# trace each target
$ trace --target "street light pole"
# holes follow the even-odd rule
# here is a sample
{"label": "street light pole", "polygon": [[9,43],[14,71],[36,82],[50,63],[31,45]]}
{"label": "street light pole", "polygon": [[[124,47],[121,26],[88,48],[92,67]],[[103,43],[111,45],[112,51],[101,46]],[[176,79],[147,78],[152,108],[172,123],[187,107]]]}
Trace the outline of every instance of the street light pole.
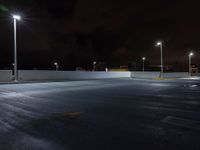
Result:
{"label": "street light pole", "polygon": [[56,71],[58,71],[59,66],[57,62],[54,63],[54,64],[56,68]]}
{"label": "street light pole", "polygon": [[191,59],[194,54],[193,53],[192,51],[189,55],[189,78],[191,75]]}
{"label": "street light pole", "polygon": [[93,64],[93,71],[96,71],[96,61],[94,61]]}
{"label": "street light pole", "polygon": [[20,20],[21,19],[20,16],[16,15],[13,15],[14,23],[14,81],[18,81],[18,77],[17,62],[17,32],[16,34],[17,26],[17,20]]}
{"label": "street light pole", "polygon": [[145,68],[144,64],[145,66],[145,63],[146,57],[142,57],[143,65],[143,73],[145,69]]}
{"label": "street light pole", "polygon": [[164,73],[163,69],[164,71],[163,66],[163,47],[162,42],[157,42],[157,46],[161,47],[160,48],[161,56],[161,77],[163,77],[163,71]]}

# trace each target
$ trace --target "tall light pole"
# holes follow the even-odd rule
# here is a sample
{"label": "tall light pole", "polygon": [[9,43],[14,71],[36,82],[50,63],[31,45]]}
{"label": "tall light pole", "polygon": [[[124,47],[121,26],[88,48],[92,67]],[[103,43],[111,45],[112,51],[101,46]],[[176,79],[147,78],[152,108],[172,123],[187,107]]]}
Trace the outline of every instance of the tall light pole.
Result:
{"label": "tall light pole", "polygon": [[163,49],[162,45],[163,47],[162,42],[157,42],[157,44],[156,45],[160,47],[161,55],[161,77],[163,77]]}
{"label": "tall light pole", "polygon": [[57,62],[54,62],[54,63],[56,70],[57,72],[59,67],[59,66]]}
{"label": "tall light pole", "polygon": [[193,52],[190,52],[189,57],[189,76],[191,76],[191,59],[194,54]]}
{"label": "tall light pole", "polygon": [[20,20],[22,18],[18,15],[13,15],[14,23],[14,81],[18,81],[18,77],[17,62],[17,32],[16,34],[17,26],[17,20]]}
{"label": "tall light pole", "polygon": [[143,73],[145,69],[145,63],[146,57],[142,57],[143,65]]}

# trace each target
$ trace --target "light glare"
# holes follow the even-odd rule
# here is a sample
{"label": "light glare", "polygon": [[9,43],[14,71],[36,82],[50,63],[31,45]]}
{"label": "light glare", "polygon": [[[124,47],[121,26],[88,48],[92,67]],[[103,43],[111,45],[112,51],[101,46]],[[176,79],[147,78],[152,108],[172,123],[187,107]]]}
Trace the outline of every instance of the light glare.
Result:
{"label": "light glare", "polygon": [[189,55],[189,56],[193,56],[194,54],[192,51]]}
{"label": "light glare", "polygon": [[157,42],[157,46],[163,45],[162,44],[162,42]]}
{"label": "light glare", "polygon": [[19,20],[22,18],[18,15],[13,15],[13,18]]}

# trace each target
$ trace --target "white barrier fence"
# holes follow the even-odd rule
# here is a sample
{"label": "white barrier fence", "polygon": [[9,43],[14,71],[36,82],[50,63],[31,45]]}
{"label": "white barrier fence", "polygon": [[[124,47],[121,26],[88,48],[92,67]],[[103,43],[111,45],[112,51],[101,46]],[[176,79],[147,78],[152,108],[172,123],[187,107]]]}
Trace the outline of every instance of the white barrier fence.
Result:
{"label": "white barrier fence", "polygon": [[130,72],[96,72],[78,71],[38,71],[32,70],[34,71],[29,70],[29,71],[24,70],[20,70],[19,73],[19,80],[55,80],[75,79],[96,79],[113,78],[126,78],[130,77]]}
{"label": "white barrier fence", "polygon": [[189,72],[179,72],[175,73],[164,73],[163,76],[165,78],[187,78],[189,74],[187,73]]}
{"label": "white barrier fence", "polygon": [[2,82],[11,81],[12,79],[12,71],[10,70],[0,70],[0,82]]}
{"label": "white barrier fence", "polygon": [[[19,80],[26,81],[46,80],[64,80],[73,79],[77,80],[82,79],[97,79],[116,78],[139,78],[150,79],[155,78],[160,76],[160,72],[140,72],[136,71],[130,72],[126,71],[128,72],[98,72],[76,71],[56,71],[38,70],[18,70]],[[12,71],[10,70],[0,70],[0,82],[4,82],[11,81],[12,79]],[[162,75],[166,78],[186,78],[188,77],[188,73],[186,72],[179,72],[175,73],[165,73]]]}
{"label": "white barrier fence", "polygon": [[134,78],[139,78],[150,79],[155,78],[160,76],[160,72],[144,72],[135,71],[131,72],[131,77]]}
{"label": "white barrier fence", "polygon": [[[143,78],[147,79],[150,78],[148,79],[156,78],[160,77],[160,72],[139,72],[135,71],[137,72],[131,72],[131,77],[134,78]],[[175,72],[173,73],[163,73],[163,77],[166,78],[187,78],[188,76],[188,72]]]}

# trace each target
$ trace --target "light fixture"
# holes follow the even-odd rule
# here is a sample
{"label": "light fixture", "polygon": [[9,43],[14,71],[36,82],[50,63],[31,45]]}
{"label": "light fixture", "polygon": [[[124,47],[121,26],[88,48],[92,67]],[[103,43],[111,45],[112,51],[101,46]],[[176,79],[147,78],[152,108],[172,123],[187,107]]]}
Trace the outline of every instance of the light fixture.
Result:
{"label": "light fixture", "polygon": [[157,42],[157,46],[163,45],[162,44],[162,42]]}
{"label": "light fixture", "polygon": [[13,15],[13,18],[17,20],[20,20],[21,18],[21,16],[17,15]]}
{"label": "light fixture", "polygon": [[193,56],[194,54],[192,51],[189,55],[189,56]]}

